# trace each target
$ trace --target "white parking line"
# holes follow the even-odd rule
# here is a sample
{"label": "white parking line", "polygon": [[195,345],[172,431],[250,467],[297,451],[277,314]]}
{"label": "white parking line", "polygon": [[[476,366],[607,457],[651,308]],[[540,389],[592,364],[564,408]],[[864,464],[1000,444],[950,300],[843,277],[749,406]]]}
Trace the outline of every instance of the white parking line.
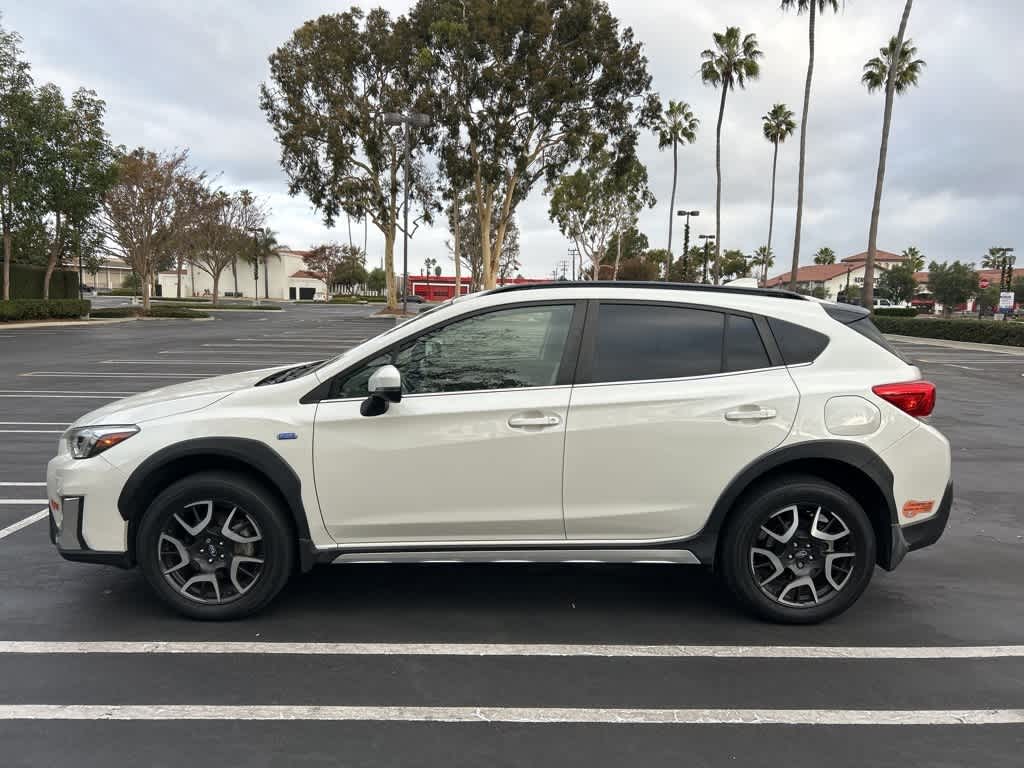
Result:
{"label": "white parking line", "polygon": [[68,426],[68,422],[28,422],[6,421],[0,421],[0,425],[7,426]]}
{"label": "white parking line", "polygon": [[40,389],[25,390],[23,389],[0,389],[0,393],[5,394],[43,394],[66,395],[101,395],[124,396],[137,394],[139,390],[127,391],[77,390],[62,390]]}
{"label": "white parking line", "polygon": [[[1,540],[41,520],[45,519],[48,515],[48,509],[44,508],[36,513],[1,530],[0,531],[0,540]],[[46,503],[45,499],[42,503]]]}
{"label": "white parking line", "polygon": [[23,394],[0,394],[0,398],[50,399],[98,399],[113,400],[121,398],[124,395],[118,394],[108,396],[100,395],[70,394],[39,394],[25,393]]}
{"label": "white parking line", "polygon": [[30,505],[35,506],[41,504],[48,504],[47,499],[14,499],[0,498],[0,506],[15,505]]}
{"label": "white parking line", "polygon": [[5,482],[0,482],[0,487],[46,487],[46,482],[13,482],[7,481]]}
{"label": "white parking line", "polygon": [[185,360],[159,360],[153,361],[131,360],[112,360],[100,361],[104,364],[123,364],[157,366],[179,366],[183,365],[192,366],[198,363],[204,365],[250,365],[260,360],[201,360],[197,361]]}
{"label": "white parking line", "polygon": [[649,709],[357,706],[245,705],[97,705],[12,704],[0,706],[0,720],[124,720],[149,721],[194,720],[271,721],[291,720],[320,721],[376,721],[409,722],[565,724],[580,723],[627,725],[633,724],[692,725],[728,724],[739,725],[832,725],[891,726],[1024,724],[1024,709],[968,710],[850,710],[828,709]]}
{"label": "white parking line", "polygon": [[855,659],[878,660],[882,659],[921,660],[1014,658],[1024,657],[1024,645],[972,646],[820,646],[636,645],[601,644],[594,645],[521,644],[367,643],[128,641],[0,641],[0,654],[228,654],[317,655],[544,657],[667,658],[710,658],[811,659],[840,660]]}
{"label": "white parking line", "polygon": [[13,434],[62,434],[63,430],[44,430],[10,429],[0,429],[0,433]]}

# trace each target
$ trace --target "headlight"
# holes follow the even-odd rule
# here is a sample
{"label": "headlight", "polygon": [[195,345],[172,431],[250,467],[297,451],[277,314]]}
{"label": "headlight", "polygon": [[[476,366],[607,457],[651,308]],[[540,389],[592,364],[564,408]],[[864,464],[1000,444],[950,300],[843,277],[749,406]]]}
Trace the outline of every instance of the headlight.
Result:
{"label": "headlight", "polygon": [[139,432],[139,427],[134,425],[117,425],[115,426],[100,426],[79,428],[68,431],[65,437],[69,451],[74,459],[84,459],[93,457],[133,436]]}

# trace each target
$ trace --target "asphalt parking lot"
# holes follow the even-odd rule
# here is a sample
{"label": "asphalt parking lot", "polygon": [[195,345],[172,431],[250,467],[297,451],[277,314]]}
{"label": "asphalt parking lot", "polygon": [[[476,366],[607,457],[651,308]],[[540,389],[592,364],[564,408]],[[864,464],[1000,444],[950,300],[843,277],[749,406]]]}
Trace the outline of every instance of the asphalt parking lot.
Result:
{"label": "asphalt parking lot", "polygon": [[952,440],[956,496],[950,528],[935,547],[912,554],[895,573],[878,572],[863,599],[845,615],[825,625],[801,628],[762,624],[740,615],[703,570],[670,566],[360,565],[325,567],[295,580],[267,613],[241,623],[203,625],[176,617],[149,595],[139,573],[63,562],[52,549],[43,519],[45,466],[64,427],[83,413],[120,396],[191,378],[332,355],[387,327],[368,307],[287,307],[283,313],[220,313],[214,321],[142,321],[94,326],[0,330],[0,764],[5,766],[360,765],[639,765],[1020,766],[1024,726],[998,721],[1024,717],[1024,527],[1019,507],[1024,449],[1024,355],[1019,351],[968,350],[921,342],[898,344],[940,388],[933,423]]}

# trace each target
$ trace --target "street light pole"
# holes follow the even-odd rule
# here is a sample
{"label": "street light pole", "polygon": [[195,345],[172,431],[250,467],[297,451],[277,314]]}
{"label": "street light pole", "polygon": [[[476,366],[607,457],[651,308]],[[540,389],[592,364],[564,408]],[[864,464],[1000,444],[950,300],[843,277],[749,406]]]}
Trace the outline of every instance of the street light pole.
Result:
{"label": "street light pole", "polygon": [[[685,216],[684,233],[684,241],[683,262],[684,280],[688,264],[689,239],[690,233],[690,216],[697,217],[701,214],[698,210],[687,210],[685,211],[677,211],[677,216]],[[668,280],[672,258],[672,254],[669,252],[666,270],[666,275],[665,279]]]}
{"label": "street light pole", "polygon": [[413,126],[425,127],[430,125],[431,119],[429,115],[422,113],[411,112],[407,113],[384,113],[383,118],[386,125],[403,125],[405,134],[404,163],[404,202],[403,261],[402,312],[404,316],[407,312],[408,271],[409,207],[411,164],[411,130]]}
{"label": "street light pole", "polygon": [[705,284],[707,283],[707,278],[708,264],[710,253],[710,248],[715,240],[715,235],[711,234],[701,234],[698,238],[704,241],[704,256],[701,282]]}

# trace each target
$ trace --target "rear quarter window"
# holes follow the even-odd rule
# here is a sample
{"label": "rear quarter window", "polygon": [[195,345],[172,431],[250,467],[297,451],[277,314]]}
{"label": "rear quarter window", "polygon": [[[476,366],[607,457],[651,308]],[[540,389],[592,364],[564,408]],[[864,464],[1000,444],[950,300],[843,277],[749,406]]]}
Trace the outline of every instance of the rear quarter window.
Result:
{"label": "rear quarter window", "polygon": [[768,323],[785,364],[793,365],[813,362],[824,350],[828,346],[829,340],[828,336],[819,332],[794,323],[773,318],[768,318]]}

